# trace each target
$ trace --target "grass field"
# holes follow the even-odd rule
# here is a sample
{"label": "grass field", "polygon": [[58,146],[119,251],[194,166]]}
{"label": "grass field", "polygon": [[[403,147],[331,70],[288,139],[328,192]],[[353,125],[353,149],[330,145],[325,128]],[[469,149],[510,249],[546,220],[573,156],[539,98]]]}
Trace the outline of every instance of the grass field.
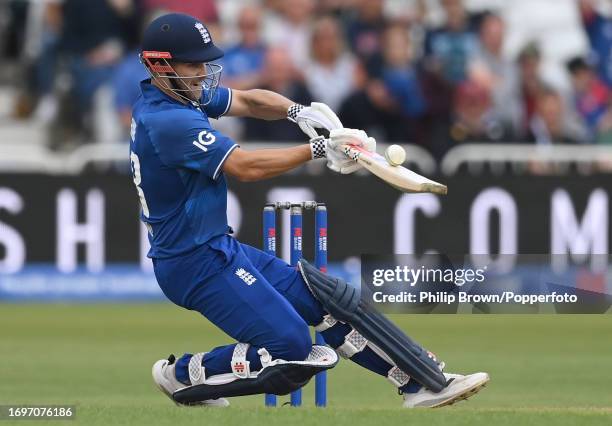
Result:
{"label": "grass field", "polygon": [[400,315],[392,317],[410,334],[445,360],[449,371],[468,372],[481,370],[489,372],[492,378],[490,385],[472,399],[450,407],[434,410],[407,410],[401,408],[401,399],[387,381],[344,360],[329,375],[329,408],[313,408],[313,389],[309,386],[304,393],[305,408],[295,409],[287,406],[271,409],[263,408],[263,396],[233,398],[229,409],[177,408],[155,388],[150,377],[150,367],[154,361],[171,353],[202,351],[229,341],[199,315],[165,304],[117,305],[18,305],[0,304],[0,404],[73,404],[77,406],[76,421],[39,421],[35,424],[102,425],[286,425],[293,424],[342,425],[496,425],[612,425],[612,318],[608,316],[521,316]]}

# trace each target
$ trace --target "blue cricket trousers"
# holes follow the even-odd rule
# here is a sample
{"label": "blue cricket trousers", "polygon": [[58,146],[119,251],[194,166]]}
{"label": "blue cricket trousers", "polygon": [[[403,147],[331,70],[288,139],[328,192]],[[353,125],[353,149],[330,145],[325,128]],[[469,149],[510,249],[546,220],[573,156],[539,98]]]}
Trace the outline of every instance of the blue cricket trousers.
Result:
{"label": "blue cricket trousers", "polygon": [[[194,251],[180,257],[153,260],[156,278],[164,294],[174,303],[187,309],[197,311],[236,341],[251,344],[247,356],[251,370],[261,370],[261,364],[257,350],[264,347],[274,359],[295,360],[304,360],[310,351],[312,344],[309,327],[319,324],[326,313],[320,303],[311,294],[298,270],[276,257],[238,241],[228,234],[213,239]],[[204,356],[203,363],[207,377],[231,372],[231,361],[235,343],[213,348]],[[354,355],[351,360],[385,377],[391,366],[367,347],[363,351]],[[339,323],[322,332],[325,342],[334,348],[340,346],[351,329],[350,325]],[[188,364],[192,354],[186,353],[177,361],[176,370],[177,379],[189,385]]]}

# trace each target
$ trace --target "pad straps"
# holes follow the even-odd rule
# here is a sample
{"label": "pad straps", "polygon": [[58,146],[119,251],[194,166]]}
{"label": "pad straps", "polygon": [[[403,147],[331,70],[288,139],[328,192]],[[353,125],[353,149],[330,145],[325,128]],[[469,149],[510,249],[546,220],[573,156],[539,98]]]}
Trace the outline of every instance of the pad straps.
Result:
{"label": "pad straps", "polygon": [[368,342],[357,330],[353,329],[345,336],[345,342],[336,349],[340,356],[344,358],[350,358],[357,353],[362,351],[364,349]]}
{"label": "pad straps", "polygon": [[407,384],[410,379],[410,376],[400,369],[385,352],[369,341],[356,330],[352,329],[345,337],[345,342],[336,349],[336,350],[340,356],[347,359],[364,350],[367,345],[379,356],[388,363],[392,365],[391,369],[387,373],[387,379],[395,386],[399,388]]}
{"label": "pad straps", "polygon": [[202,364],[203,357],[207,353],[201,352],[193,355],[190,360],[188,365],[189,377],[192,386],[194,385],[203,384],[205,380],[205,370]]}
{"label": "pad straps", "polygon": [[250,377],[250,361],[247,361],[246,358],[247,352],[250,345],[246,343],[237,343],[234,349],[231,362],[231,368],[234,375],[239,378],[244,379]]}
{"label": "pad straps", "polygon": [[315,331],[320,333],[321,332],[326,330],[334,326],[337,322],[337,320],[333,318],[330,314],[326,314],[323,318],[322,322],[317,325],[314,327]]}
{"label": "pad straps", "polygon": [[[246,343],[236,343],[231,360],[231,369],[234,376],[241,379],[245,379],[251,377],[250,362],[246,358],[250,345]],[[193,355],[188,363],[189,378],[192,385],[204,384],[206,379],[204,366],[202,364],[203,358],[207,352],[201,352]],[[264,361],[265,356],[262,356],[262,364]],[[267,354],[264,348],[263,351]]]}

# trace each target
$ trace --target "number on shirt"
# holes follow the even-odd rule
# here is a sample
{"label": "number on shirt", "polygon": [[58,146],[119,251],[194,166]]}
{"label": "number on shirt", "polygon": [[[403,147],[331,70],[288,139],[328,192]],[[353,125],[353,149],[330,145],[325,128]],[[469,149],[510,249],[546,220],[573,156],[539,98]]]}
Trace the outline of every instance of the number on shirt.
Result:
{"label": "number on shirt", "polygon": [[210,145],[215,142],[216,138],[214,134],[211,133],[206,130],[202,130],[199,134],[198,137],[198,141],[193,141],[193,145],[194,145],[200,149],[205,152],[209,151],[208,150],[207,146]]}
{"label": "number on shirt", "polygon": [[136,185],[137,191],[141,204],[143,213],[145,217],[149,218],[149,211],[148,207],[143,190],[140,186],[141,182],[140,164],[138,156],[134,152],[130,152],[130,157],[132,166],[133,178],[134,184]]}

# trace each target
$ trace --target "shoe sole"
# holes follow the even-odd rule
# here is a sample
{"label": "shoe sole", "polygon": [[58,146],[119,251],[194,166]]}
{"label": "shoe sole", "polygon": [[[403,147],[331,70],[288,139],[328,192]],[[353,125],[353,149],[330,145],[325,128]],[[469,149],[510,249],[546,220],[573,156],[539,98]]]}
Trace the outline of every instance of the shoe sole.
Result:
{"label": "shoe sole", "polygon": [[477,393],[481,390],[487,385],[490,380],[488,376],[485,381],[478,383],[467,389],[461,394],[457,395],[430,407],[431,408],[437,408],[445,406],[449,406],[461,401],[466,400]]}

